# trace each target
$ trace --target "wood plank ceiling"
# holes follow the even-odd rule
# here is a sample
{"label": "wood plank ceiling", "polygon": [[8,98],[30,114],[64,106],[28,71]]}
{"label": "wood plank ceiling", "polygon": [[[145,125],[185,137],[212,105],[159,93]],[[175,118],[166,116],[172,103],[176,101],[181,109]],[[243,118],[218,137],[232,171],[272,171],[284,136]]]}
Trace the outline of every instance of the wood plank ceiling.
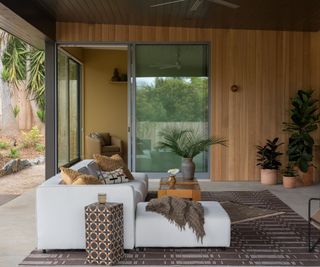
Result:
{"label": "wood plank ceiling", "polygon": [[161,26],[177,26],[188,27],[211,28],[255,29],[268,30],[320,31],[320,0],[228,0],[241,6],[236,9],[229,8],[205,0],[196,12],[191,12],[190,9],[196,0],[186,0],[182,2],[176,3],[155,8],[151,8],[150,5],[166,2],[168,0],[77,0],[33,0],[38,4],[45,8],[58,22],[76,22],[106,24],[138,25]]}

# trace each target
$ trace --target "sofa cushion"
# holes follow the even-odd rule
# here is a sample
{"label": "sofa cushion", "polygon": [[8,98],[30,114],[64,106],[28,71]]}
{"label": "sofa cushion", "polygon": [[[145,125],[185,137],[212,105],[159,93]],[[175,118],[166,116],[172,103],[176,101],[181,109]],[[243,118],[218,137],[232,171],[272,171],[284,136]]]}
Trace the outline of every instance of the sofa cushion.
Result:
{"label": "sofa cushion", "polygon": [[68,168],[62,167],[60,168],[61,172],[61,177],[64,183],[69,185],[73,183],[77,177],[81,175],[81,173],[77,171]]}
{"label": "sofa cushion", "polygon": [[117,154],[110,157],[97,154],[95,154],[94,157],[95,160],[98,165],[100,166],[101,170],[106,171],[113,171],[120,168],[123,168],[125,174],[128,178],[129,180],[133,180],[134,178],[124,162],[120,155]]}
{"label": "sofa cushion", "polygon": [[101,181],[102,179],[105,184],[110,184],[125,183],[129,181],[127,177],[124,173],[124,172],[123,168],[120,168],[113,171],[107,172],[102,171],[102,174]]}
{"label": "sofa cushion", "polygon": [[100,180],[96,177],[89,175],[83,175],[85,174],[78,176],[73,182],[72,184],[75,185],[83,185],[98,184],[102,184]]}
{"label": "sofa cushion", "polygon": [[108,146],[103,146],[102,148],[102,152],[106,153],[111,152],[120,152],[120,147],[119,147],[115,145],[112,145]]}
{"label": "sofa cushion", "polygon": [[204,209],[205,223],[204,225],[205,235],[202,242],[198,241],[192,229],[188,226],[181,230],[176,224],[169,222],[163,215],[153,212],[147,212],[146,210],[147,202],[138,203],[136,210],[136,247],[230,247],[231,225],[229,215],[218,202],[208,201],[200,201]]}

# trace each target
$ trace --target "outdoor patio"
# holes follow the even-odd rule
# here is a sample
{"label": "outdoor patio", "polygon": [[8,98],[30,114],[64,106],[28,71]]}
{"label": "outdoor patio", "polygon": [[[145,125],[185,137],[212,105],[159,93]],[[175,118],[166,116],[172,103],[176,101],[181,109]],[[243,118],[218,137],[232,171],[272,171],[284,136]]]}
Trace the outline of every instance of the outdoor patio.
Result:
{"label": "outdoor patio", "polygon": [[[35,191],[34,189],[1,206],[0,207],[0,215],[1,219],[0,224],[0,266],[17,266],[30,252],[36,248],[35,196]],[[255,191],[268,190],[284,202],[297,213],[307,219],[307,203],[309,198],[319,196],[320,184],[309,187],[305,187],[287,190],[280,185],[272,186],[264,186],[257,182],[218,182],[200,181],[202,190],[211,191]],[[159,181],[153,180],[150,183],[150,190],[157,190]],[[306,245],[306,254],[307,252],[307,243]]]}

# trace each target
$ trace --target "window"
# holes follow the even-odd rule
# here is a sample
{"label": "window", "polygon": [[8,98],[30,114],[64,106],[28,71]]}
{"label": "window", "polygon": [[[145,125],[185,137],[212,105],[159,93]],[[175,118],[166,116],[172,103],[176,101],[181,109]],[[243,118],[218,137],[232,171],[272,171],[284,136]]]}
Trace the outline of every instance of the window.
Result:
{"label": "window", "polygon": [[[171,152],[159,149],[157,146],[159,139],[159,131],[171,126],[187,129],[191,128],[207,135],[209,134],[208,119],[208,57],[206,45],[135,45],[135,82],[136,86],[135,95],[135,136],[134,140],[135,148],[135,171],[142,172],[158,172],[162,173],[171,168],[180,168],[181,162],[181,158]],[[206,152],[195,157],[196,171],[199,173],[208,173],[208,153]]]}
{"label": "window", "polygon": [[80,158],[80,124],[79,126],[80,118],[79,106],[80,90],[80,64],[75,61],[59,50],[58,55],[58,73],[57,82],[58,90],[57,92],[58,116],[58,167],[68,165],[79,160]]}

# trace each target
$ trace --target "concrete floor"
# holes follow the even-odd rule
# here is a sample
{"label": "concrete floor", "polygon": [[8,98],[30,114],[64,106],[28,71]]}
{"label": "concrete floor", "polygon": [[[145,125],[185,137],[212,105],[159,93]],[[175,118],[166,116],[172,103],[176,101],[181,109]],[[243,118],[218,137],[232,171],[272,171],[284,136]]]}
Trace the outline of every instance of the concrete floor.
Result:
{"label": "concrete floor", "polygon": [[[33,189],[5,204],[0,207],[0,267],[10,267],[17,266],[36,246],[36,234],[35,211],[35,190]],[[269,190],[287,204],[300,215],[307,218],[307,205],[309,197],[320,197],[320,184],[314,186],[292,189],[284,189],[281,185],[271,186],[264,186],[259,183],[249,182],[219,182],[201,181],[201,189],[205,191],[246,191]],[[150,181],[150,190],[157,190],[159,181]]]}

